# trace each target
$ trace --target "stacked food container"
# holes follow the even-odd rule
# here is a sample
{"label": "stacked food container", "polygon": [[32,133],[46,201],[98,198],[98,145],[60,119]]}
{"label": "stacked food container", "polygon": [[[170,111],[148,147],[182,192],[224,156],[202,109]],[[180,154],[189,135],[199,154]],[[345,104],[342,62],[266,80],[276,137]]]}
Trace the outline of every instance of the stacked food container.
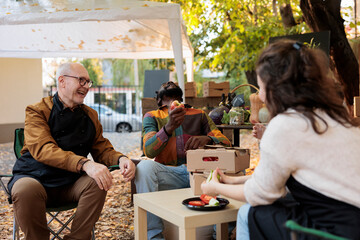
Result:
{"label": "stacked food container", "polygon": [[190,180],[190,185],[195,195],[202,195],[201,187],[201,183],[206,180],[211,171],[217,168],[221,169],[225,174],[230,175],[244,175],[245,169],[249,168],[250,160],[250,149],[230,148],[226,148],[220,145],[214,146],[206,146],[211,148],[191,150],[187,150],[187,168],[189,172]]}

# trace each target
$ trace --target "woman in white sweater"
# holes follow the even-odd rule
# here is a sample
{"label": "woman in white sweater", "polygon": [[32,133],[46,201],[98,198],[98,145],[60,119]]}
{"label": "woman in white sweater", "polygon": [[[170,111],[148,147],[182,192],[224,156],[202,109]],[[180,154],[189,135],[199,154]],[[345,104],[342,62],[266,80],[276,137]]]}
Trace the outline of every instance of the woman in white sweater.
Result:
{"label": "woman in white sweater", "polygon": [[[209,183],[202,183],[202,191],[207,194],[219,194],[247,202],[239,211],[237,225],[237,239],[291,239],[284,226],[285,221],[292,219],[302,225],[352,239],[360,239],[360,128],[353,122],[336,91],[334,83],[326,77],[328,69],[327,58],[324,53],[316,49],[310,49],[300,43],[288,40],[279,40],[266,48],[259,57],[257,65],[258,84],[260,88],[259,96],[267,105],[271,118],[260,144],[260,161],[252,176],[234,177],[225,176],[218,168],[215,172],[221,176],[220,183],[215,176]],[[299,239],[309,239],[303,235]]]}

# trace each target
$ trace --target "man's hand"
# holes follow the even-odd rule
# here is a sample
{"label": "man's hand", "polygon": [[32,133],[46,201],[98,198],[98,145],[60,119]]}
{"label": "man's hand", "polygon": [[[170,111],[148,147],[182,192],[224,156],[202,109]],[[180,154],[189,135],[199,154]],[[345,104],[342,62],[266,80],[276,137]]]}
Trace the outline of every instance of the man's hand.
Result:
{"label": "man's hand", "polygon": [[193,136],[189,138],[185,145],[185,150],[188,150],[201,148],[203,147],[212,141],[209,136]]}
{"label": "man's hand", "polygon": [[136,167],[134,163],[131,160],[124,156],[123,156],[119,158],[119,162],[120,172],[123,176],[125,181],[130,181],[134,178],[135,174]]}
{"label": "man's hand", "polygon": [[169,120],[165,127],[167,133],[170,134],[183,123],[185,117],[186,111],[184,108],[178,107],[173,110],[169,110]]}
{"label": "man's hand", "polygon": [[113,184],[113,180],[112,182],[113,177],[108,169],[105,165],[92,161],[88,161],[83,165],[82,170],[86,172],[88,176],[89,176],[95,180],[100,189],[107,191],[110,189]]}

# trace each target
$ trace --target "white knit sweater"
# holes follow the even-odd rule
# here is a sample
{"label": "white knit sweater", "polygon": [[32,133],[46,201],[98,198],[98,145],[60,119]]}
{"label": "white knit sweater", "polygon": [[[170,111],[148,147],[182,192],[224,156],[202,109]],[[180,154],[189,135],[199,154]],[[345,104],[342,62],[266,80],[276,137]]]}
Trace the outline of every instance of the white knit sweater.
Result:
{"label": "white knit sweater", "polygon": [[[260,146],[260,161],[252,176],[245,184],[244,189],[246,200],[253,206],[271,204],[277,199],[286,194],[286,182],[291,174],[299,183],[328,197],[345,202],[360,208],[360,128],[346,128],[336,122],[321,111],[316,112],[325,119],[329,127],[325,133],[320,135],[315,133],[309,121],[302,115],[290,109],[286,114],[280,114],[271,120],[263,136]],[[324,127],[324,124],[318,121],[319,126]]]}

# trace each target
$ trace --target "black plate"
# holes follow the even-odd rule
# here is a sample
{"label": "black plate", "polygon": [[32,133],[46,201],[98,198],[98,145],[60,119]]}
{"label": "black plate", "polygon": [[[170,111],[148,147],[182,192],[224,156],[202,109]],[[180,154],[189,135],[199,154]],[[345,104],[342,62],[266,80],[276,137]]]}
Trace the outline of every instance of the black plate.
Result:
{"label": "black plate", "polygon": [[217,199],[219,202],[219,206],[206,206],[208,205],[202,206],[195,206],[188,204],[191,201],[201,201],[200,197],[192,197],[194,198],[189,198],[182,201],[182,204],[189,208],[189,209],[193,210],[204,211],[208,211],[219,210],[225,208],[229,203],[230,202],[226,199],[222,198],[217,198]]}

